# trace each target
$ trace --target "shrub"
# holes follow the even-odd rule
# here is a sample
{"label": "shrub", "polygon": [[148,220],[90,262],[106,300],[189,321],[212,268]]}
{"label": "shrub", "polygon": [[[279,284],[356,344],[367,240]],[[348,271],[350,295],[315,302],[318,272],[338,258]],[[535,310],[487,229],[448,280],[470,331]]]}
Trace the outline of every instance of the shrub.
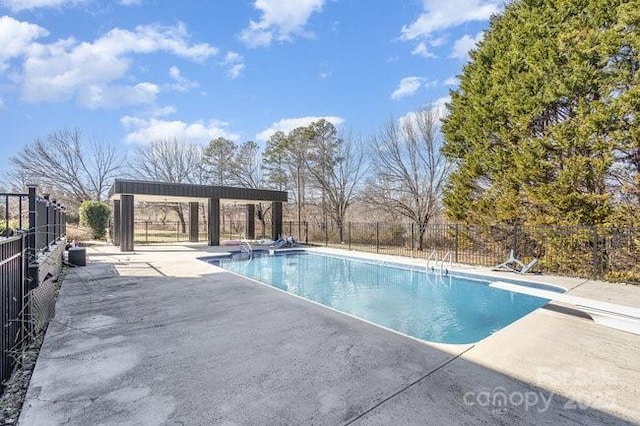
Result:
{"label": "shrub", "polygon": [[[11,219],[8,224],[10,229],[9,236],[15,235],[15,230],[19,229],[18,222],[17,220]],[[5,236],[6,236],[6,222],[4,219],[0,220],[0,237]]]}
{"label": "shrub", "polygon": [[67,211],[66,214],[66,220],[67,224],[79,224],[80,220],[79,215],[79,213]]}
{"label": "shrub", "polygon": [[80,207],[80,225],[91,227],[93,239],[104,239],[106,236],[106,230],[111,212],[110,206],[106,203],[97,201],[84,201]]}

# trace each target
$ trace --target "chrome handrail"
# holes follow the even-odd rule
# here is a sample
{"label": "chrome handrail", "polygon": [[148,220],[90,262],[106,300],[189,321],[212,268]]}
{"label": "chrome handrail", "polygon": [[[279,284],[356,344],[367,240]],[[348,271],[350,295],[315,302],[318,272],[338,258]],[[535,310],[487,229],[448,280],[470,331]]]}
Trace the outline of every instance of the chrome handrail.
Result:
{"label": "chrome handrail", "polygon": [[430,254],[427,260],[426,269],[428,273],[429,270],[433,271],[433,267],[430,268],[430,263],[432,260],[437,261],[436,256],[436,250],[433,250]]}
{"label": "chrome handrail", "polygon": [[252,254],[253,250],[251,246],[248,241],[241,237],[240,242],[240,251],[243,252],[243,248],[246,247],[246,251],[245,252],[249,254],[249,260],[252,260]]}
{"label": "chrome handrail", "polygon": [[440,263],[440,275],[443,275],[443,269],[444,271],[444,275],[447,275],[449,270],[445,268],[444,267],[444,263],[448,257],[449,259],[449,269],[451,269],[452,263],[452,258],[451,251],[448,251],[443,258]]}

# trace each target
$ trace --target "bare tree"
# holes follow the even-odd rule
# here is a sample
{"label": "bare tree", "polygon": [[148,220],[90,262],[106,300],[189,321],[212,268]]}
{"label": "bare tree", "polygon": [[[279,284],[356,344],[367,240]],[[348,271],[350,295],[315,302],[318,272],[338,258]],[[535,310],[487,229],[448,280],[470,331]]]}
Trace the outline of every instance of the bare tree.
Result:
{"label": "bare tree", "polygon": [[423,240],[427,223],[438,214],[441,208],[441,196],[451,165],[440,152],[441,142],[439,127],[439,115],[436,108],[428,107],[411,114],[399,124],[391,119],[373,141],[372,164],[374,174],[368,183],[367,202],[395,211],[419,225],[419,250],[423,250]]}
{"label": "bare tree", "polygon": [[239,146],[235,151],[230,162],[229,177],[230,182],[235,185],[247,188],[260,188],[263,184],[263,177],[260,151],[258,145],[252,141],[247,141]]}
{"label": "bare tree", "polygon": [[331,144],[331,150],[324,150],[330,154],[323,157],[321,166],[314,164],[313,159],[308,163],[308,168],[314,181],[321,191],[323,196],[323,213],[327,212],[336,223],[338,227],[340,240],[342,242],[344,238],[344,222],[347,210],[354,200],[355,190],[366,172],[364,165],[364,155],[361,148],[361,144],[354,142],[352,138],[340,139],[336,138],[336,142]]}
{"label": "bare tree", "polygon": [[[175,183],[199,183],[203,176],[202,165],[202,150],[199,146],[180,142],[175,139],[170,140],[156,140],[138,149],[129,164],[132,171],[132,177],[148,180]],[[170,206],[178,215],[183,233],[187,232],[182,203],[177,203]]]}
{"label": "bare tree", "polygon": [[54,132],[43,139],[36,139],[25,147],[22,151],[10,159],[15,177],[19,175],[21,180],[28,180],[46,187],[58,189],[61,197],[66,198],[78,204],[86,200],[104,200],[111,181],[119,174],[122,163],[122,158],[116,154],[115,148],[111,144],[100,143],[94,139],[84,140],[80,131],[76,129],[66,129]]}
{"label": "bare tree", "polygon": [[[247,188],[261,188],[265,186],[262,162],[262,158],[259,147],[254,141],[247,141],[239,146],[235,152],[231,168],[229,172],[232,184]],[[270,209],[270,204],[257,203],[256,208],[256,215],[261,225],[261,234],[264,239],[265,236],[267,215]]]}

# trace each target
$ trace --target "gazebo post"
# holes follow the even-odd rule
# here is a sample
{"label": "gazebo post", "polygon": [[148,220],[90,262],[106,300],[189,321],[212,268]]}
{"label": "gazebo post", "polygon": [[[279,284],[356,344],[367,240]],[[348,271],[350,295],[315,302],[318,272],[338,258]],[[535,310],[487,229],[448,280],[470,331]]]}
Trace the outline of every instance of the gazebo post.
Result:
{"label": "gazebo post", "polygon": [[209,198],[208,226],[209,246],[220,246],[220,198]]}
{"label": "gazebo post", "polygon": [[134,251],[134,196],[129,194],[121,194],[120,217],[120,226],[121,226],[119,238],[120,238],[120,250],[123,252]]}
{"label": "gazebo post", "polygon": [[252,240],[255,239],[255,204],[247,204],[246,207],[246,227],[245,225],[246,233],[245,238]]}
{"label": "gazebo post", "polygon": [[283,209],[282,202],[277,202],[273,201],[272,204],[272,239],[275,240],[282,236],[283,225]]}
{"label": "gazebo post", "polygon": [[120,219],[121,211],[120,200],[115,199],[117,200],[113,200],[113,222],[112,237],[112,241],[114,246],[120,246]]}
{"label": "gazebo post", "polygon": [[189,202],[189,242],[199,242],[199,220],[198,216],[199,210],[199,202]]}

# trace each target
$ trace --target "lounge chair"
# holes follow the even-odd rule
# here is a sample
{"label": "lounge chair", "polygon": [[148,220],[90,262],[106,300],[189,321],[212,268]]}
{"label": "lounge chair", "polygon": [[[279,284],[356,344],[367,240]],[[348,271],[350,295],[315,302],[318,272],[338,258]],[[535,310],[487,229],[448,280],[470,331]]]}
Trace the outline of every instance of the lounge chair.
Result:
{"label": "lounge chair", "polygon": [[532,261],[527,264],[524,263],[517,258],[516,257],[513,249],[512,248],[506,261],[494,267],[493,270],[500,271],[505,271],[514,272],[520,274],[524,274],[532,270],[532,269],[538,262],[538,258],[533,258]]}
{"label": "lounge chair", "polygon": [[269,247],[271,248],[289,248],[298,246],[298,244],[296,240],[291,236],[290,236],[283,239],[281,238],[277,240],[274,244]]}

